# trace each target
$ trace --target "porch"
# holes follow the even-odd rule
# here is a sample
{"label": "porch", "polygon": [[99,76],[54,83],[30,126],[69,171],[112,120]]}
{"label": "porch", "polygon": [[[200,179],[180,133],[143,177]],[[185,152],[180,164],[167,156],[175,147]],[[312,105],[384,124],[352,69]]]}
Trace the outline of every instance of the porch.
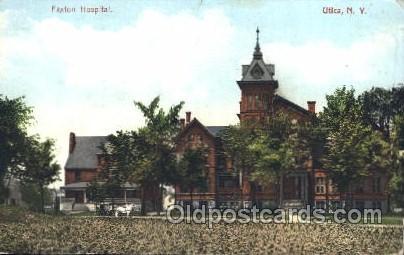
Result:
{"label": "porch", "polygon": [[285,208],[301,208],[305,207],[308,203],[309,186],[308,177],[308,173],[303,171],[299,172],[295,171],[297,172],[290,173],[281,177],[280,192],[280,207]]}
{"label": "porch", "polygon": [[[65,196],[61,199],[61,203],[60,207],[62,211],[95,211],[95,203],[88,198],[87,189],[89,182],[78,182],[76,183],[72,183],[65,186],[61,187],[61,190],[64,190]],[[137,185],[131,184],[124,184],[122,188],[118,190],[116,196],[112,197],[107,197],[103,199],[103,202],[108,203],[120,204],[124,204],[133,203],[133,204],[140,203],[140,193],[138,189]]]}

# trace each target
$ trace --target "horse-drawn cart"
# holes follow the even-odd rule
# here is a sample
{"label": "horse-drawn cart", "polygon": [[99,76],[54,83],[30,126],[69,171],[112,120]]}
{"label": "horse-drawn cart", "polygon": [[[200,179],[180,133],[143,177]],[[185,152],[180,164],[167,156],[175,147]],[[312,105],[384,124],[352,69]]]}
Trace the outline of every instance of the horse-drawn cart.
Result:
{"label": "horse-drawn cart", "polygon": [[113,216],[117,217],[120,216],[124,216],[137,215],[141,213],[141,205],[136,203],[118,204],[107,203],[103,203],[98,205],[97,204],[97,209],[96,211],[98,216]]}

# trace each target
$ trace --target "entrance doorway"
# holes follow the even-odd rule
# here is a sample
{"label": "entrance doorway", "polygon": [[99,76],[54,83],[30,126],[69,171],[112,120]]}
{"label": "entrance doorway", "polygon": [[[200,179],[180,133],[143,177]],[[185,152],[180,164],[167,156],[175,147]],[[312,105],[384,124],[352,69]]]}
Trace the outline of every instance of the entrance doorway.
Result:
{"label": "entrance doorway", "polygon": [[305,189],[304,180],[305,182],[304,176],[298,175],[294,176],[285,176],[283,179],[283,198],[286,200],[303,200],[305,199],[304,192],[305,194]]}

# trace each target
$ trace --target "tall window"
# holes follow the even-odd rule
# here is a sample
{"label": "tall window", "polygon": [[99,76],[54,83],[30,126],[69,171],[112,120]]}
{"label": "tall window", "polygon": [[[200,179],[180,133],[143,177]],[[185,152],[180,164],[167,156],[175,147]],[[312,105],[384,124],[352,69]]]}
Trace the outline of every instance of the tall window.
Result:
{"label": "tall window", "polygon": [[329,193],[337,193],[338,191],[337,186],[333,183],[331,179],[329,179],[329,184],[328,189]]}
{"label": "tall window", "polygon": [[315,204],[316,204],[316,208],[319,209],[325,209],[326,207],[326,202],[324,201],[316,201]]}
{"label": "tall window", "polygon": [[262,102],[261,98],[262,100],[262,95],[256,95],[255,98],[255,108],[258,109],[262,109]]}
{"label": "tall window", "polygon": [[316,177],[316,193],[323,194],[324,194],[326,189],[325,186],[325,178],[323,177]]}
{"label": "tall window", "polygon": [[248,110],[252,110],[253,108],[253,96],[252,95],[248,95],[247,99],[248,97],[248,103],[247,108]]}
{"label": "tall window", "polygon": [[267,94],[263,94],[262,102],[264,110],[268,110],[269,108],[269,102],[270,104],[269,99],[269,95]]}
{"label": "tall window", "polygon": [[355,187],[355,191],[359,193],[363,193],[364,191],[364,185],[363,180],[361,180],[357,182]]}
{"label": "tall window", "polygon": [[372,188],[373,192],[381,192],[381,179],[380,177],[376,177],[374,178],[373,179]]}
{"label": "tall window", "polygon": [[80,182],[81,180],[81,178],[80,171],[75,171],[75,180],[76,182]]}

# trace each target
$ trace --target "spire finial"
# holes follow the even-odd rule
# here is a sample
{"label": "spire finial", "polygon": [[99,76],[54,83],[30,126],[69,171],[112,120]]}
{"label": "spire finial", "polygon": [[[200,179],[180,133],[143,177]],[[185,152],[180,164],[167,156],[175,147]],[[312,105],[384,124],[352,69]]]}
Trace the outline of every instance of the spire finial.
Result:
{"label": "spire finial", "polygon": [[262,59],[262,53],[260,49],[259,40],[259,36],[260,30],[259,32],[259,28],[257,25],[256,34],[257,34],[256,37],[256,42],[255,51],[253,55],[254,57],[254,59]]}

